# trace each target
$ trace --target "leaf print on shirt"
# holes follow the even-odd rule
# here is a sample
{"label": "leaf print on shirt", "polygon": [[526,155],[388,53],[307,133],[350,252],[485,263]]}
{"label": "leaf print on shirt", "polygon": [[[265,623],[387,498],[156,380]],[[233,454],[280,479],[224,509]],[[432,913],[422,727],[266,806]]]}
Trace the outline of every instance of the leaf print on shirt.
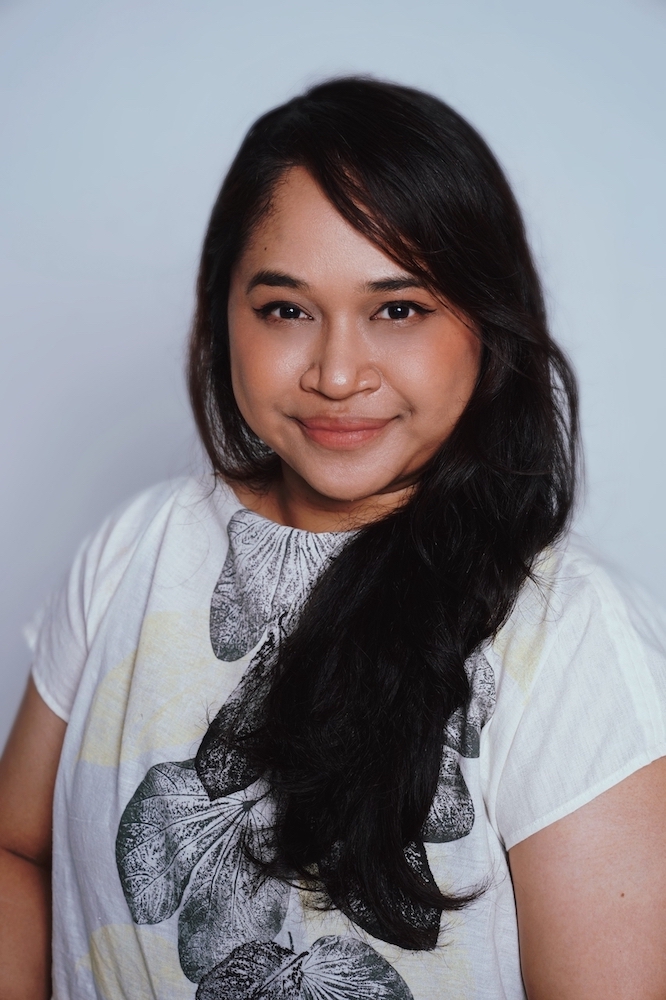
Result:
{"label": "leaf print on shirt", "polygon": [[310,950],[299,954],[273,943],[252,942],[238,947],[202,980],[197,991],[196,1000],[414,1000],[411,991],[397,971],[380,955],[365,942],[349,937],[326,936],[315,941]]}
{"label": "leaf print on shirt", "polygon": [[227,662],[236,661],[256,646],[268,625],[279,622],[285,631],[292,626],[310,589],[325,567],[350,537],[346,532],[312,533],[276,524],[245,508],[234,513],[228,524],[229,550],[220,576],[212,596],[210,618],[210,637],[215,656]]}
{"label": "leaf print on shirt", "polygon": [[211,800],[245,788],[261,776],[252,768],[242,748],[242,739],[254,731],[261,724],[266,693],[270,684],[271,674],[280,639],[280,626],[271,626],[265,641],[252,659],[245,673],[211,723],[200,745],[195,758],[197,772]]}
{"label": "leaf print on shirt", "polygon": [[494,676],[492,668],[483,652],[477,651],[466,660],[465,669],[471,686],[471,697],[467,707],[458,709],[449,719],[446,726],[445,744],[463,756],[469,758],[478,758],[480,751],[480,737],[482,729],[490,719],[494,711],[496,699]]}
{"label": "leaf print on shirt", "polygon": [[[201,982],[201,997],[302,997],[308,1000],[412,997],[400,976],[370,947],[352,939],[323,938],[301,956],[271,943],[285,922],[291,887],[265,875],[251,858],[260,856],[270,834],[270,794],[250,763],[242,740],[260,725],[280,640],[293,624],[312,584],[350,536],[342,534],[317,535],[275,524],[242,509],[229,522],[230,549],[211,601],[210,636],[216,657],[231,662],[258,646],[242,678],[210,724],[194,760],[152,766],[125,809],[119,827],[116,846],[117,865],[126,900],[135,923],[156,924],[178,914],[179,957],[183,971],[193,982]],[[494,708],[494,676],[484,656],[478,654],[466,663],[471,685],[470,705],[452,716],[446,728],[439,783],[420,841],[406,847],[408,863],[427,881],[433,880],[424,843],[455,840],[468,835],[474,821],[474,807],[460,768],[459,757],[478,757],[481,730]],[[333,900],[349,918],[378,938],[381,930],[359,893],[357,899]],[[395,898],[412,923],[429,931],[434,948],[439,933],[439,912]],[[241,968],[250,955],[256,967],[258,960],[274,962],[268,979],[255,970],[248,994],[241,991]]]}
{"label": "leaf print on shirt", "polygon": [[437,786],[429,812],[421,831],[424,843],[445,843],[463,838],[471,832],[475,817],[473,801],[460,767],[458,753],[446,744],[443,749]]}
{"label": "leaf print on shirt", "polygon": [[237,945],[251,940],[269,940],[279,932],[285,919],[290,888],[279,880],[265,879],[247,852],[260,853],[270,823],[266,787],[260,782],[245,790],[211,802],[196,773],[193,761],[157,765],[152,767],[123,812],[116,843],[116,861],[123,889],[134,922],[153,924],[169,918],[182,905],[179,920],[179,954],[184,975],[196,982]]}
{"label": "leaf print on shirt", "polygon": [[464,664],[470,682],[471,696],[467,707],[458,709],[447,722],[438,782],[432,804],[422,831],[424,843],[446,843],[463,838],[472,831],[475,816],[473,801],[460,767],[459,756],[479,758],[481,731],[492,715],[495,705],[495,686],[492,668],[484,654],[478,650]]}
{"label": "leaf print on shirt", "polygon": [[[319,865],[320,874],[333,903],[346,916],[354,923],[377,939],[393,944],[399,944],[398,940],[388,936],[379,925],[375,912],[370,908],[360,892],[353,893],[347,898],[341,900],[330,883],[327,863],[323,860]],[[402,892],[391,887],[386,892],[386,901],[401,912],[402,916],[414,927],[421,929],[427,933],[429,950],[436,946],[439,934],[441,913],[437,908],[424,906],[410,899]],[[437,887],[429,865],[423,842],[411,842],[404,850],[405,858],[412,869],[420,876],[423,881]]]}

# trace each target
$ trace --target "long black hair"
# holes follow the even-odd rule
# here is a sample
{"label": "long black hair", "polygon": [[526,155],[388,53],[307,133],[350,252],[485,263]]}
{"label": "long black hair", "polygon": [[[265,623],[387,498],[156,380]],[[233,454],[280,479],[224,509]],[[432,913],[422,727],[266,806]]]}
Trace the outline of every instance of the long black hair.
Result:
{"label": "long black hair", "polygon": [[422,832],[438,784],[446,723],[470,701],[470,681],[464,664],[506,621],[538,554],[565,530],[573,505],[577,454],[577,401],[575,380],[566,358],[549,335],[541,289],[516,201],[498,163],[479,134],[457,113],[431,94],[362,77],[326,81],[260,118],[248,133],[221,188],[204,242],[190,355],[190,392],[197,424],[214,469],[223,479],[263,487],[279,474],[279,461],[244,422],[233,396],[228,345],[227,304],[231,271],[256,223],[269,210],[276,181],[292,165],[306,168],[344,219],[469,319],[481,338],[482,358],[477,385],[456,427],[421,472],[411,499],[404,506],[357,532],[318,581],[294,629],[276,651],[270,689],[257,726],[242,738],[258,772],[270,779],[277,808],[270,872],[303,880],[380,938],[417,950],[435,946],[441,912],[460,908],[475,896],[445,895],[427,869]]}

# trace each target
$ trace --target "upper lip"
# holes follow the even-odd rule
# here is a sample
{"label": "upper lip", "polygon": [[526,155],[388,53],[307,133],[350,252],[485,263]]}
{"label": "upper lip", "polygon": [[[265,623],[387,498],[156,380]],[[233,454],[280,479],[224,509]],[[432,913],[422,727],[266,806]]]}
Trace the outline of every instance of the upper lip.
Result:
{"label": "upper lip", "polygon": [[379,418],[342,416],[338,417],[324,416],[315,416],[313,417],[296,417],[297,421],[309,429],[315,430],[336,431],[340,433],[375,429],[383,426],[390,421],[391,417]]}

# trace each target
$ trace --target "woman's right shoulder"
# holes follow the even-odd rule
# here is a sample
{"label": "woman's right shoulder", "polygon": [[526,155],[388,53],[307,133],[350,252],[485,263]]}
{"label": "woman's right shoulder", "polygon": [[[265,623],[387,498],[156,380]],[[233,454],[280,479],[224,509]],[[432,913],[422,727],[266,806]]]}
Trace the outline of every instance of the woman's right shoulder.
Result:
{"label": "woman's right shoulder", "polygon": [[185,587],[213,557],[212,576],[219,572],[219,560],[226,549],[228,520],[241,505],[229,487],[210,476],[173,479],[144,490],[116,509],[82,542],[64,579],[41,606],[23,631],[33,654],[33,676],[41,697],[62,718],[67,720],[85,662],[94,639],[113,607],[113,620],[123,619],[123,635],[131,633],[133,622],[136,626],[151,595],[162,589],[177,598],[179,581]]}
{"label": "woman's right shoulder", "polygon": [[140,552],[148,559],[158,554],[166,544],[180,546],[191,535],[204,531],[209,534],[225,532],[229,518],[241,505],[229,486],[212,475],[195,477],[181,477],[160,482],[134,496],[111,512],[96,531],[90,534],[81,545],[78,556],[84,554],[90,570],[96,573],[119,570]]}

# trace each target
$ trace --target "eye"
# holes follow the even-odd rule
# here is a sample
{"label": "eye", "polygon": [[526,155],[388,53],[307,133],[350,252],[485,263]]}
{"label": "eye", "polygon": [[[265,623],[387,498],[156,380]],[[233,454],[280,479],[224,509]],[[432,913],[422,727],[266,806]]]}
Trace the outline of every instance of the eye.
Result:
{"label": "eye", "polygon": [[405,300],[396,301],[384,304],[371,318],[374,319],[386,319],[394,321],[401,321],[413,319],[417,316],[422,316],[435,311],[426,308],[413,302]]}
{"label": "eye", "polygon": [[294,303],[286,302],[270,302],[265,305],[254,310],[260,317],[288,321],[307,319],[313,318],[300,307]]}

